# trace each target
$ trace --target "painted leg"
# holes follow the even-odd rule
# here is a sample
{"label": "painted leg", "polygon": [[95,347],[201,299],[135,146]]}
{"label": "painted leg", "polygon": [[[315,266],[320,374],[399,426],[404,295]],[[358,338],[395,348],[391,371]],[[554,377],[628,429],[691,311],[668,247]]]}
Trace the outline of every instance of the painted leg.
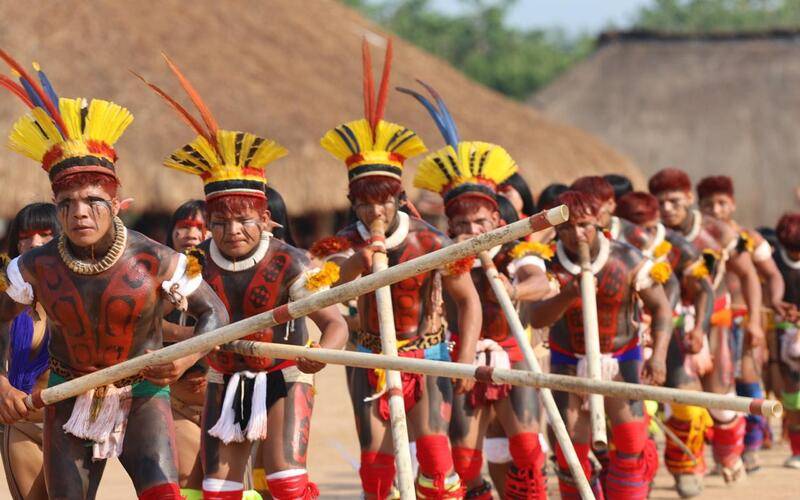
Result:
{"label": "painted leg", "polygon": [[483,462],[483,454],[481,447],[492,408],[486,405],[474,407],[470,404],[468,395],[454,395],[453,411],[449,434],[452,444],[452,452],[454,468],[458,474],[467,491],[467,498],[484,500],[491,499],[491,486],[482,478],[481,473]]}

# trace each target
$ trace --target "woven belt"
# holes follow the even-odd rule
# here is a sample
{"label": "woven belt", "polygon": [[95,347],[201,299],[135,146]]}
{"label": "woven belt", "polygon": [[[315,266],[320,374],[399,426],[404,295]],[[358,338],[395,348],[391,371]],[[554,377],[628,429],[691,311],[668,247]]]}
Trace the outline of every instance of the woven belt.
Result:
{"label": "woven belt", "polygon": [[[418,336],[401,346],[398,346],[398,352],[403,352],[429,348],[437,345],[443,342],[445,337],[444,332],[444,326],[437,331],[428,333]],[[356,344],[368,349],[374,353],[382,353],[382,348],[380,336],[363,331],[358,331],[354,333],[354,340]]]}
{"label": "woven belt", "polygon": [[[71,380],[87,374],[73,370],[56,359],[51,357],[49,361],[50,369],[54,373],[67,380]],[[142,376],[137,374],[133,376],[127,377],[121,380],[114,382],[114,384],[118,389],[126,386],[132,385],[143,380]]]}

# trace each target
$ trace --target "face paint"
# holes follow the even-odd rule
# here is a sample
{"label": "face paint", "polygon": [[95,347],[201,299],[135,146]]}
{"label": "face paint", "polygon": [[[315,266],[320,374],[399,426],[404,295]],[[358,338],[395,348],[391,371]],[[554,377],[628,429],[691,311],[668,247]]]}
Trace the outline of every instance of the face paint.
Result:
{"label": "face paint", "polygon": [[92,247],[97,244],[105,237],[109,236],[116,213],[116,201],[109,196],[100,186],[84,186],[79,188],[66,190],[57,193],[55,200],[58,218],[64,233],[74,246],[84,248]]}

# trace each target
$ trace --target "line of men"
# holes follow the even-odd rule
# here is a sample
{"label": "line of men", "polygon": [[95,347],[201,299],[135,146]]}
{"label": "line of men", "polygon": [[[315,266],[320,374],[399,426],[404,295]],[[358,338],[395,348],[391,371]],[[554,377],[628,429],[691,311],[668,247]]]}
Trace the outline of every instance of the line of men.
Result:
{"label": "line of men", "polygon": [[[55,205],[49,216],[20,218],[14,259],[4,265],[0,314],[26,355],[12,355],[9,376],[0,376],[0,419],[14,429],[35,416],[25,401],[42,376],[50,387],[193,335],[198,335],[370,273],[375,252],[385,252],[393,266],[531,214],[530,196],[510,155],[497,144],[462,140],[441,95],[423,83],[431,98],[410,89],[398,89],[422,103],[442,134],[444,146],[421,160],[413,184],[441,196],[447,221],[446,234],[423,221],[405,195],[401,179],[404,162],[427,151],[421,139],[410,129],[383,119],[389,92],[390,42],[380,85],[375,89],[367,44],[364,48],[364,118],[342,124],[324,135],[320,145],[346,164],[354,221],[335,236],[318,241],[308,254],[274,235],[284,225],[268,207],[277,196],[266,187],[265,166],[287,154],[277,142],[248,133],[221,129],[194,87],[171,60],[166,62],[198,110],[199,119],[157,86],[145,81],[198,136],[165,159],[164,165],[202,178],[206,204],[180,207],[170,233],[181,254],[125,227],[118,215],[121,209],[114,145],[133,118],[129,111],[109,101],[59,98],[38,66],[38,82],[4,51],[0,55],[19,76],[19,84],[6,77],[0,83],[31,109],[11,130],[10,147],[41,164],[51,180]],[[610,379],[758,396],[765,359],[781,363],[793,456],[787,464],[800,466],[799,411],[796,318],[800,215],[787,215],[778,226],[777,266],[764,239],[732,221],[733,188],[726,178],[705,179],[699,186],[701,212],[692,210],[694,195],[686,173],[668,168],[651,178],[648,193],[632,192],[619,197],[605,178],[589,177],[547,192],[550,206],[565,204],[571,220],[547,234],[491,249],[490,256],[505,278],[507,290],[532,328],[547,328],[552,373],[586,376],[578,246],[588,244],[596,287],[603,376]],[[325,364],[306,359],[286,360],[246,356],[217,350],[146,368],[139,375],[46,407],[40,429],[44,464],[43,477],[30,482],[53,498],[93,498],[107,458],[119,457],[141,498],[243,499],[252,449],[259,444],[253,485],[277,499],[317,498],[320,492],[308,476],[306,460],[314,398],[313,377]],[[491,498],[492,486],[480,476],[484,458],[502,466],[492,468],[494,485],[503,498],[546,498],[545,449],[536,390],[403,373],[402,392],[417,466],[417,498]],[[469,258],[390,286],[399,356],[522,368],[523,357],[478,260]],[[598,498],[646,498],[658,461],[643,402],[605,399],[613,446],[609,455],[593,457],[586,402],[576,395],[555,393],[578,455]],[[714,458],[727,482],[738,480],[754,464],[767,425],[733,413],[672,405],[667,424],[684,442],[684,448],[669,443],[664,457],[682,497],[700,493],[706,428],[713,427]],[[396,473],[389,426],[385,374],[379,370],[348,369],[348,382],[362,454],[359,472],[365,498],[392,497]],[[312,346],[380,353],[380,327],[375,294],[366,294],[344,309],[329,307],[309,315],[322,334]],[[310,342],[304,319],[256,332],[248,340],[306,345]],[[761,318],[762,299],[781,322],[780,350],[766,353]],[[561,498],[579,497],[560,447],[554,445]],[[385,239],[376,240],[370,229],[377,220],[386,228]],[[30,356],[46,336],[49,356]],[[763,300],[759,272],[768,291]]]}

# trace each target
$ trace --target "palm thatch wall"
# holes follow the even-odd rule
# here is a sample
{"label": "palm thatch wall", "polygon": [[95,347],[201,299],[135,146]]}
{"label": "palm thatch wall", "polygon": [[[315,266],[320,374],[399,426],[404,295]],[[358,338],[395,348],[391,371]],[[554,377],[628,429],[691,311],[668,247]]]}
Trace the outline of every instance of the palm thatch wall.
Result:
{"label": "palm thatch wall", "polygon": [[[213,1],[141,0],[133,2],[51,2],[33,8],[28,2],[3,2],[0,11],[0,27],[0,46],[22,61],[38,60],[61,95],[107,98],[131,108],[135,121],[119,143],[120,165],[124,195],[136,198],[134,209],[171,210],[183,200],[202,194],[200,179],[160,167],[161,158],[193,137],[190,132],[157,97],[127,72],[131,68],[183,98],[158,53],[166,51],[191,79],[224,128],[252,131],[275,139],[290,149],[290,156],[273,165],[268,173],[272,184],[284,194],[291,213],[297,215],[345,208],[345,168],[319,147],[318,140],[329,127],[362,116],[360,42],[365,33],[376,47],[375,59],[385,42],[376,26],[334,0]],[[526,107],[472,82],[444,62],[398,39],[395,46],[394,85],[412,85],[414,77],[424,78],[445,94],[466,139],[479,138],[504,144],[523,167],[526,176],[537,188],[555,179],[567,180],[580,173],[616,170],[641,178],[632,162],[588,134],[570,126],[559,124]],[[24,203],[49,198],[47,182],[39,168],[5,149],[0,154],[0,176],[4,196],[0,196],[0,216],[9,216]],[[393,91],[386,118],[414,128],[435,149],[443,143],[422,108],[408,98]],[[24,109],[11,95],[0,95],[0,122],[7,130]]]}
{"label": "palm thatch wall", "polygon": [[784,210],[798,210],[796,191],[800,178],[800,33],[792,32],[696,36],[674,35],[646,32],[604,34],[595,53],[532,98],[531,104],[549,116],[569,123],[595,134],[632,158],[649,175],[666,166],[677,166],[689,171],[695,183],[705,175],[725,174],[734,177],[739,219],[748,224],[774,224]]}

